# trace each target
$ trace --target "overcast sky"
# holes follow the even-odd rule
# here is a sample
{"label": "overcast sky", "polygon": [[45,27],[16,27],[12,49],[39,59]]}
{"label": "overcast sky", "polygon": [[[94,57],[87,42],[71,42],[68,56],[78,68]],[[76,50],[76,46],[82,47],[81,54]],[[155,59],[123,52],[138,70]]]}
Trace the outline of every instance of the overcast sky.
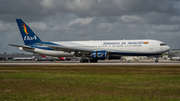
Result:
{"label": "overcast sky", "polygon": [[40,38],[44,41],[62,41],[95,40],[106,40],[137,39],[154,39],[162,41],[168,44],[172,48],[180,48],[180,0],[1,0],[0,3],[0,53],[7,51],[8,53],[17,52],[21,52],[18,49],[11,46],[7,46],[8,43],[20,45],[24,44],[17,26],[15,19],[19,18],[23,19]]}

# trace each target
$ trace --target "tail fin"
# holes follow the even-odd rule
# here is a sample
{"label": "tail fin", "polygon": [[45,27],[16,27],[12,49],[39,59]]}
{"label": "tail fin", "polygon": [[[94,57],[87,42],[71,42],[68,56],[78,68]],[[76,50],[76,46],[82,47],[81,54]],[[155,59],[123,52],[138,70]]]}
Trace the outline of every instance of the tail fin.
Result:
{"label": "tail fin", "polygon": [[30,29],[30,27],[25,24],[22,20],[23,19],[16,19],[18,26],[20,31],[25,45],[31,45],[35,43],[42,42],[40,38]]}

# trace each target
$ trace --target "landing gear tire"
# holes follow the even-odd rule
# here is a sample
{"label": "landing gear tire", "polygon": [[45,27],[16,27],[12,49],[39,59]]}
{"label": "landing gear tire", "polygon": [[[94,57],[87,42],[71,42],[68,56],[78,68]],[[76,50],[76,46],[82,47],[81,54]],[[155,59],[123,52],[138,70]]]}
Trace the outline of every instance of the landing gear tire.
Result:
{"label": "landing gear tire", "polygon": [[158,57],[160,56],[156,55],[155,57],[156,57],[155,63],[158,63]]}
{"label": "landing gear tire", "polygon": [[83,60],[86,62],[84,63],[88,63],[88,59]]}
{"label": "landing gear tire", "polygon": [[99,61],[96,59],[90,59],[90,63],[97,63]]}
{"label": "landing gear tire", "polygon": [[88,59],[81,59],[80,62],[83,63],[88,63]]}
{"label": "landing gear tire", "polygon": [[95,61],[94,59],[94,63],[97,63],[98,62],[97,58]]}
{"label": "landing gear tire", "polygon": [[93,59],[90,59],[90,63],[93,63]]}
{"label": "landing gear tire", "polygon": [[155,63],[158,63],[158,60],[155,60]]}
{"label": "landing gear tire", "polygon": [[80,63],[84,63],[84,59],[82,59],[81,58]]}

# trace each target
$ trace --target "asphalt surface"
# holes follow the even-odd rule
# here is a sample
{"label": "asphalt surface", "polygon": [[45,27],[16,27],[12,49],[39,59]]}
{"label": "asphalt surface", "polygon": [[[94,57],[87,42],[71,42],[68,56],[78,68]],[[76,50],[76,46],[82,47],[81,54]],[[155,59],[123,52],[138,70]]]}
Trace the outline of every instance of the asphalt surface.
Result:
{"label": "asphalt surface", "polygon": [[78,61],[52,61],[54,62],[46,61],[39,62],[31,61],[0,61],[0,65],[6,65],[4,66],[11,65],[55,65],[70,66],[84,66],[82,65],[87,66],[180,66],[180,61],[175,61],[163,60],[159,60],[159,62],[157,63],[152,62],[151,60],[143,61],[133,61],[129,62],[125,61],[100,61],[102,60],[98,61],[98,63],[81,63]]}

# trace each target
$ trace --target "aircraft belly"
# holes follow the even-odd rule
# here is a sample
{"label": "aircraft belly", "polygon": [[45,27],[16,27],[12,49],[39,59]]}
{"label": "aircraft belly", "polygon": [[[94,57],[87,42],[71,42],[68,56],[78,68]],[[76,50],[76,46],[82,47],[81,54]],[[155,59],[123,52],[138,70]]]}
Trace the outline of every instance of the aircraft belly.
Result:
{"label": "aircraft belly", "polygon": [[131,51],[127,52],[128,51],[124,52],[113,52],[109,54],[113,55],[124,56],[148,56],[155,55],[159,55],[161,53],[151,52],[132,52],[134,51],[130,52]]}
{"label": "aircraft belly", "polygon": [[113,51],[109,54],[113,55],[124,56],[143,56],[156,55],[160,54],[162,52],[158,52],[153,50],[141,49],[133,48],[129,49],[131,48],[127,49],[127,47],[125,50],[125,48],[121,50],[111,50]]}

